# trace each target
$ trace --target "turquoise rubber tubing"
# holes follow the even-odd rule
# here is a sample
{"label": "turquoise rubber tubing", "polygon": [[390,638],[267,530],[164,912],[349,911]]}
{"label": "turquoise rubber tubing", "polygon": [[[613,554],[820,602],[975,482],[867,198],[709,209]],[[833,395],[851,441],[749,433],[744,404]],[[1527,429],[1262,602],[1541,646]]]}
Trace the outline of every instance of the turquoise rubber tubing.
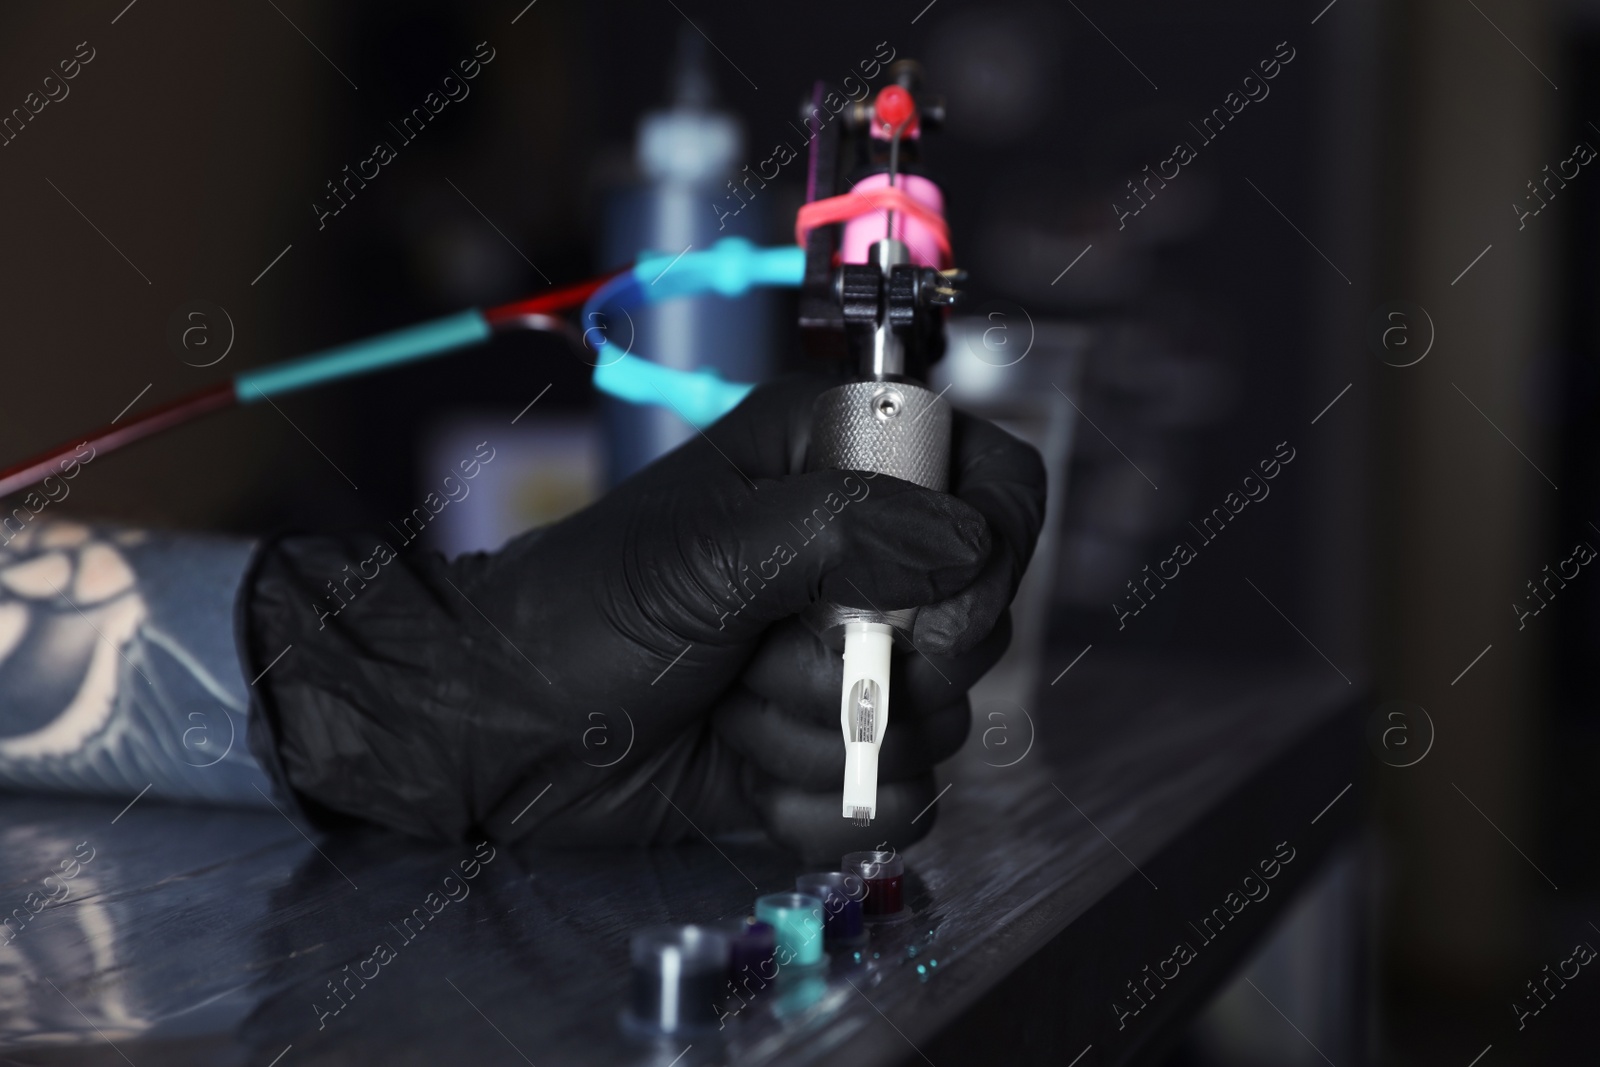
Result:
{"label": "turquoise rubber tubing", "polygon": [[290,361],[240,373],[234,377],[235,395],[241,405],[279,396],[327,382],[372,372],[486,341],[491,336],[491,328],[479,310],[474,309],[340,346],[330,348]]}
{"label": "turquoise rubber tubing", "polygon": [[754,388],[754,384],[727,381],[710,369],[687,371],[663,366],[631,354],[609,355],[615,346],[601,344],[597,358],[610,361],[596,365],[592,383],[600,391],[634,404],[654,404],[668,406],[697,428],[706,428],[738,405]]}
{"label": "turquoise rubber tubing", "polygon": [[[805,251],[796,245],[761,250],[745,239],[729,237],[703,252],[686,252],[678,256],[645,254],[632,270],[598,290],[585,305],[583,320],[588,325],[603,305],[622,297],[624,302],[655,303],[674,298],[712,291],[726,297],[740,296],[753,286],[798,286],[804,278]],[[699,429],[712,424],[738,404],[754,388],[753,384],[727,381],[711,369],[688,371],[663,366],[629,353],[613,357],[602,333],[594,345],[598,359],[592,384],[601,391],[632,403],[666,405]]]}
{"label": "turquoise rubber tubing", "polygon": [[704,251],[687,251],[678,255],[648,253],[642,254],[632,271],[645,303],[653,303],[682,296],[711,292],[727,297],[739,296],[755,286],[799,286],[804,278],[805,252],[800,246],[783,246],[763,250],[744,238],[728,237]]}

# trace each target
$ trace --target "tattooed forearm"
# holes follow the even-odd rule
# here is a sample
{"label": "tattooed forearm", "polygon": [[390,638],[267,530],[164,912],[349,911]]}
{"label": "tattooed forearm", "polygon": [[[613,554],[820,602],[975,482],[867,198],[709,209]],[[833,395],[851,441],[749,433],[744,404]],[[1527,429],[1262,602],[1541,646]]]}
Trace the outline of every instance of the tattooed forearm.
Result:
{"label": "tattooed forearm", "polygon": [[0,787],[130,795],[150,786],[154,794],[262,804],[256,785],[270,792],[244,741],[247,700],[231,637],[232,600],[251,551],[248,542],[38,520],[9,533],[0,549]]}

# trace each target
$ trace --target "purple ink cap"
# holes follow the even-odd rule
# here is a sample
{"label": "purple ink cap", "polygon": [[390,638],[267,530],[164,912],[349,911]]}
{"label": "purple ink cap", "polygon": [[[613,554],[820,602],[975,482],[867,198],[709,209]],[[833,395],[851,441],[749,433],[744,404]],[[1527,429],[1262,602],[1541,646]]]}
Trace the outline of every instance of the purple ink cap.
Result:
{"label": "purple ink cap", "polygon": [[797,892],[814,895],[823,901],[825,943],[832,945],[853,945],[862,943],[865,939],[863,924],[863,898],[866,892],[862,879],[853,874],[841,872],[819,872],[799,876],[795,882]]}
{"label": "purple ink cap", "polygon": [[730,949],[729,978],[736,983],[748,976],[755,976],[757,980],[770,980],[775,973],[776,931],[770,924],[748,916],[742,919],[727,920],[716,924],[716,928],[728,939]]}

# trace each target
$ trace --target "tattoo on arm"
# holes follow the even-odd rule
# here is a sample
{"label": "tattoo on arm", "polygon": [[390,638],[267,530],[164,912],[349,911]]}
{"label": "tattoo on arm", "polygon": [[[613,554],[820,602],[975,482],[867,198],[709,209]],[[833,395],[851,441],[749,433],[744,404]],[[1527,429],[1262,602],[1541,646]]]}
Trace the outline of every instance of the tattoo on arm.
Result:
{"label": "tattoo on arm", "polygon": [[267,782],[243,743],[248,701],[231,640],[232,599],[251,552],[249,542],[61,522],[33,522],[0,547],[0,784],[127,796],[150,785],[158,795],[261,802],[251,785]]}

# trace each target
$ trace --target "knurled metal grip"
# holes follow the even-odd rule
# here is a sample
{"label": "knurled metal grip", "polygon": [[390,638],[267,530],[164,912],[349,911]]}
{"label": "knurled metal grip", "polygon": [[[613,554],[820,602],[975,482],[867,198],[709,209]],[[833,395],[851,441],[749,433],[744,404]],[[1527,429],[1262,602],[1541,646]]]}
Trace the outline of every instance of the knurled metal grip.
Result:
{"label": "knurled metal grip", "polygon": [[950,448],[952,413],[949,403],[939,394],[911,382],[866,380],[841,385],[817,397],[813,413],[810,458],[811,469],[861,470],[890,475],[929,489],[946,491],[949,484]]}
{"label": "knurled metal grip", "polygon": [[[932,490],[947,491],[949,483],[952,409],[943,396],[911,382],[865,380],[838,386],[819,396],[814,405],[809,462],[810,469],[864,470],[893,476]],[[897,644],[907,648],[917,609],[892,610],[882,615],[873,610],[818,603],[803,614],[806,622],[830,647],[842,647],[844,624],[850,621],[886,621],[895,628]]]}

